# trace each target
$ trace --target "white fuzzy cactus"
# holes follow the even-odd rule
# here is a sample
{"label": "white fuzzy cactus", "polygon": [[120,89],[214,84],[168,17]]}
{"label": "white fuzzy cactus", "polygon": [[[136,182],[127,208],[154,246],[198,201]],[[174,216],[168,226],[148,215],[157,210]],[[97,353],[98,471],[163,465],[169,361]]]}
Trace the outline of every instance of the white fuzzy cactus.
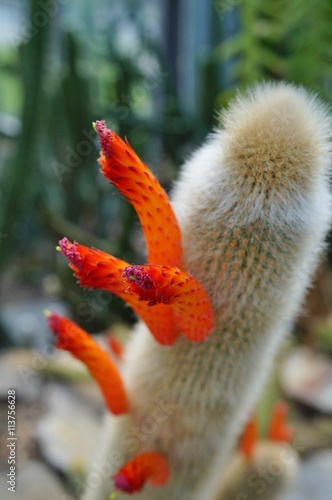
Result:
{"label": "white fuzzy cactus", "polygon": [[[328,180],[331,158],[331,122],[328,112],[315,96],[291,85],[281,83],[259,85],[245,96],[239,95],[221,116],[219,127],[184,165],[171,199],[182,235],[184,269],[204,286],[210,298],[214,314],[214,328],[204,341],[195,344],[182,336],[171,347],[158,344],[143,323],[137,325],[127,346],[122,371],[131,411],[124,416],[108,417],[100,449],[88,475],[85,499],[106,500],[114,488],[109,478],[125,460],[144,450],[158,450],[170,465],[170,479],[165,486],[158,488],[148,485],[134,498],[148,500],[213,500],[219,477],[235,446],[237,439],[265,384],[276,353],[283,339],[290,331],[321,253],[331,220],[331,197]],[[127,498],[126,494],[119,493],[117,499]]]}

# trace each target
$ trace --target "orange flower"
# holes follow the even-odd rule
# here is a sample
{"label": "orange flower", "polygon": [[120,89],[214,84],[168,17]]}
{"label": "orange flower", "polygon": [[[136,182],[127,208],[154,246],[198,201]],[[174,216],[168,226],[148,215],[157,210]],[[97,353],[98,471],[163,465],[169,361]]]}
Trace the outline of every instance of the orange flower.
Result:
{"label": "orange flower", "polygon": [[123,466],[113,477],[115,488],[127,493],[135,493],[140,491],[146,482],[148,482],[155,486],[162,486],[168,481],[169,475],[169,467],[164,457],[160,453],[154,452],[143,452],[132,459]]}
{"label": "orange flower", "polygon": [[129,266],[124,269],[123,275],[127,280],[129,286],[128,290],[138,295],[140,301],[148,301],[148,305],[152,306],[160,303],[171,304],[173,309],[175,319],[182,333],[190,340],[195,342],[199,342],[205,339],[210,332],[213,326],[213,317],[208,296],[205,290],[201,284],[191,276],[177,268],[167,266],[148,265],[144,266]]}
{"label": "orange flower", "polygon": [[67,318],[63,317],[56,313],[50,313],[48,316],[48,324],[50,328],[56,336],[56,347],[68,351],[74,356],[85,364],[93,377],[98,384],[105,398],[107,406],[113,414],[117,415],[128,412],[128,402],[121,376],[116,366],[105,351],[99,345],[88,333]]}
{"label": "orange flower", "polygon": [[239,442],[239,448],[248,462],[251,460],[253,456],[255,446],[258,440],[258,432],[256,419],[252,418],[247,423],[244,430]]}
{"label": "orange flower", "polygon": [[91,249],[77,243],[71,243],[67,238],[63,238],[59,243],[60,251],[69,260],[71,269],[74,271],[74,276],[78,278],[80,286],[101,289],[117,295],[127,302],[134,310],[137,315],[144,321],[158,342],[164,345],[170,345],[174,343],[178,334],[173,318],[171,310],[162,304],[156,308],[152,309],[146,304],[138,301],[137,297],[126,292],[127,286],[122,276],[124,270],[129,264],[106,253],[96,249]]}
{"label": "orange flower", "polygon": [[161,264],[175,266],[181,266],[182,255],[181,234],[176,218],[167,195],[156,179],[145,164],[140,160],[129,144],[124,142],[116,133],[106,128],[105,121],[96,121],[95,127],[97,131],[102,151],[99,161],[103,175],[115,186],[116,186],[134,207],[138,215],[144,232],[148,253],[148,261],[152,264]]}
{"label": "orange flower", "polygon": [[274,406],[271,419],[270,426],[268,432],[268,438],[275,441],[283,441],[290,442],[293,438],[293,431],[291,427],[287,423],[288,409],[288,405],[283,401],[278,401]]}
{"label": "orange flower", "polygon": [[106,340],[111,351],[114,355],[114,356],[120,360],[123,358],[124,348],[123,344],[111,333],[109,333]]}

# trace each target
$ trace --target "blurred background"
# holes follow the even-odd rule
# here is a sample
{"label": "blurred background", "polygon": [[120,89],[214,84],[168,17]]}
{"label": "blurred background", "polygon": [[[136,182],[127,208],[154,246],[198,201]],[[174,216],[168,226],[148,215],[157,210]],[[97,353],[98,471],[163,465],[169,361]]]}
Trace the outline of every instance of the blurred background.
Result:
{"label": "blurred background", "polygon": [[[37,491],[31,493],[32,476],[53,485],[47,498],[77,498],[84,479],[86,464],[97,438],[103,403],[83,369],[61,353],[54,353],[42,312],[46,308],[64,312],[93,334],[112,330],[121,339],[135,318],[119,299],[101,292],[84,291],[77,286],[65,259],[54,250],[58,240],[64,236],[89,246],[94,246],[133,263],[144,263],[144,241],[133,209],[100,175],[97,162],[98,148],[91,121],[102,118],[123,137],[127,136],[133,148],[155,173],[168,191],[182,162],[201,142],[217,121],[217,112],[225,106],[237,90],[262,80],[288,80],[318,92],[328,104],[332,102],[332,4],[330,0],[319,0],[315,3],[304,0],[142,0],[138,2],[131,0],[0,0],[0,348],[0,399],[6,401],[8,387],[17,387],[20,399],[19,415],[22,479],[18,498],[39,499]],[[260,409],[262,426],[266,425],[273,400],[279,397],[288,399],[299,445],[298,452],[309,462],[314,452],[326,453],[320,463],[311,465],[318,486],[324,482],[317,470],[326,467],[332,478],[332,297],[331,252],[329,248],[329,255],[319,269],[312,289]],[[288,499],[306,499],[307,487],[300,481],[302,492]],[[6,457],[0,456],[1,471],[6,471]],[[69,426],[81,420],[82,429]],[[314,489],[316,498],[329,499],[321,495]],[[84,445],[79,437],[90,436]]]}

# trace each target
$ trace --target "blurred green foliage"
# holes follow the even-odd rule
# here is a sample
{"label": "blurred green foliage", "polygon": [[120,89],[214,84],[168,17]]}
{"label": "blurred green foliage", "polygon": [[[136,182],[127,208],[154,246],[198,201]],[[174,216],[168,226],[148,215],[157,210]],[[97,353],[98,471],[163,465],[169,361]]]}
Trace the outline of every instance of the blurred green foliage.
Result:
{"label": "blurred green foliage", "polygon": [[[99,9],[86,1],[62,8],[31,36],[23,38],[18,46],[0,46],[0,124],[1,160],[5,167],[0,170],[1,188],[1,243],[0,268],[12,272],[17,282],[37,286],[49,275],[59,275],[61,283],[59,295],[69,303],[77,321],[90,331],[101,329],[117,320],[132,319],[130,311],[116,297],[100,308],[100,296],[78,288],[64,259],[53,250],[59,238],[65,235],[83,244],[95,246],[132,262],[144,262],[144,247],[138,223],[131,207],[99,175],[97,162],[98,148],[91,124],[93,120],[104,118],[122,136],[128,136],[133,147],[157,175],[163,185],[168,188],[187,152],[200,142],[216,121],[216,110],[225,105],[237,90],[262,79],[284,79],[302,84],[318,92],[330,103],[332,99],[331,73],[332,33],[330,26],[332,3],[328,0],[319,0],[315,3],[298,0],[236,1],[208,1],[210,44],[203,58],[192,53],[198,73],[195,111],[189,114],[182,105],[183,91],[181,85],[174,83],[162,51],[153,38],[149,37],[140,10],[129,2],[114,2],[119,9],[118,15],[108,18],[105,11],[105,22],[92,22],[92,14]],[[33,25],[36,13],[40,11],[40,0],[27,0],[28,12]],[[82,312],[85,304],[96,304],[94,317],[89,323]],[[186,20],[184,11],[178,21],[179,31]],[[20,123],[20,134],[12,120],[13,116]]]}
{"label": "blurred green foliage", "polygon": [[218,98],[219,105],[223,105],[234,92],[236,88],[241,88],[262,80],[284,80],[305,86],[317,92],[331,103],[332,97],[331,73],[332,43],[332,32],[330,28],[330,21],[332,13],[332,3],[328,0],[319,0],[313,3],[302,0],[268,0],[264,2],[257,0],[247,0],[237,5],[236,10],[238,18],[238,30],[219,45],[215,50],[213,56],[217,62],[228,63],[229,73],[228,77],[233,82],[225,92],[221,92]]}

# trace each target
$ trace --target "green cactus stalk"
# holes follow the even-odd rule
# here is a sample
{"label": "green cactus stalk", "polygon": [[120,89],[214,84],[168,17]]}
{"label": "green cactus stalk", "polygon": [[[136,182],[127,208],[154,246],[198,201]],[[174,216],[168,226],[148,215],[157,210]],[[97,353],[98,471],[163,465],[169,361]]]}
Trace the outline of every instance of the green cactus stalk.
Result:
{"label": "green cactus stalk", "polygon": [[[107,417],[99,454],[94,460],[86,480],[85,500],[107,500],[114,489],[110,477],[130,457],[145,450],[156,450],[166,458],[170,466],[170,481],[160,489],[148,485],[134,498],[148,500],[212,500],[220,478],[220,473],[228,461],[243,427],[260,395],[281,342],[290,331],[322,251],[331,220],[331,197],[328,184],[331,155],[330,137],[331,121],[328,112],[316,97],[299,88],[284,83],[259,85],[245,96],[238,96],[220,118],[220,125],[201,148],[185,163],[171,199],[181,229],[184,258],[184,269],[205,286],[213,306],[215,325],[207,339],[200,343],[194,343],[181,336],[172,347],[158,344],[142,322],[137,325],[127,346],[123,364],[123,377],[131,408],[131,413],[118,417]],[[127,498],[126,494],[118,493],[117,500]]]}

